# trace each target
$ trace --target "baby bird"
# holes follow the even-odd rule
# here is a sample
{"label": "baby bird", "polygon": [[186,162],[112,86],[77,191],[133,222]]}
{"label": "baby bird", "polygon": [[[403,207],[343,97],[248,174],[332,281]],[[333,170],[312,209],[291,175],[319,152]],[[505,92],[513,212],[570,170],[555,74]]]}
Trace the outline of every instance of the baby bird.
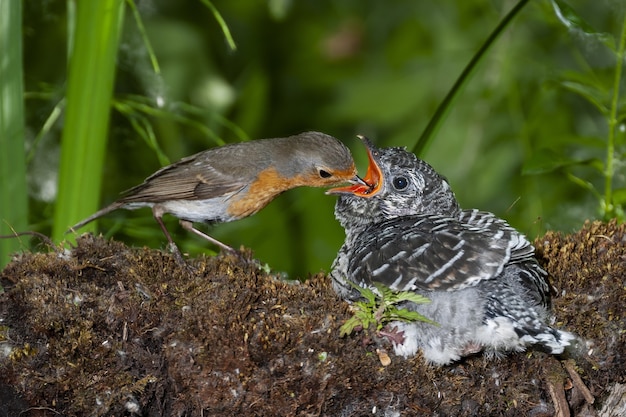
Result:
{"label": "baby bird", "polygon": [[231,144],[207,150],[185,158],[173,164],[160,169],[150,176],[141,184],[126,191],[120,199],[73,226],[71,232],[96,219],[120,208],[131,209],[151,207],[155,219],[161,228],[173,250],[178,251],[162,220],[163,215],[168,213],[178,218],[183,228],[226,250],[233,249],[192,226],[194,222],[216,223],[233,221],[255,214],[283,192],[299,186],[321,187],[337,185],[342,183],[365,184],[357,175],[352,155],[346,146],[333,137],[319,132],[307,132],[284,138],[265,139]]}
{"label": "baby bird", "polygon": [[482,350],[491,356],[512,351],[522,351],[533,345],[553,354],[559,354],[577,338],[570,333],[549,326],[549,288],[544,271],[534,257],[534,248],[524,236],[492,213],[461,209],[447,181],[428,164],[402,148],[377,149],[366,138],[361,137],[368,149],[369,167],[364,180],[368,185],[356,184],[351,186],[331,189],[326,193],[339,195],[334,214],[346,231],[346,240],[333,264],[331,273],[334,288],[341,297],[350,301],[359,300],[360,294],[350,283],[376,290],[374,283],[382,284],[396,291],[415,291],[431,300],[428,304],[405,303],[402,307],[413,310],[436,322],[438,326],[423,322],[395,322],[390,325],[404,336],[392,342],[396,354],[409,357],[421,349],[427,361],[437,365],[445,365]]}

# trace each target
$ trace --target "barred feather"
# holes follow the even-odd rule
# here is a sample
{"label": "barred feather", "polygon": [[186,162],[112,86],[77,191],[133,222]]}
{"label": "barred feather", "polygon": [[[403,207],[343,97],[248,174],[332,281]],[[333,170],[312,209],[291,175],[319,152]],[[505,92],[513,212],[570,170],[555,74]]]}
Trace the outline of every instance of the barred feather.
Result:
{"label": "barred feather", "polygon": [[576,338],[570,333],[552,328],[547,324],[550,292],[546,273],[536,261],[532,244],[520,233],[494,214],[477,210],[461,210],[446,180],[427,164],[401,148],[376,149],[369,143],[370,153],[382,173],[376,191],[367,195],[341,194],[334,213],[346,231],[346,240],[334,262],[331,273],[335,290],[346,300],[356,300],[361,296],[349,283],[367,287],[381,283],[396,291],[414,291],[431,299],[432,303],[417,305],[409,303],[405,306],[439,323],[438,327],[423,323],[393,323],[405,334],[405,342],[394,346],[397,354],[409,356],[422,349],[427,360],[437,364],[447,364],[479,349],[492,353],[523,350],[530,345],[536,345],[558,355]]}

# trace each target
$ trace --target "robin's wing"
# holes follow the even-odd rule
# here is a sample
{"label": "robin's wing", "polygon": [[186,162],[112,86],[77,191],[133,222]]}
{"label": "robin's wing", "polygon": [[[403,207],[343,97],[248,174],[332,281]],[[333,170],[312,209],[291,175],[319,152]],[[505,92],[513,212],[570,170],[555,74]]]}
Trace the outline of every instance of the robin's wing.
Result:
{"label": "robin's wing", "polygon": [[175,199],[197,200],[214,198],[241,191],[251,183],[259,172],[269,164],[269,160],[262,154],[249,151],[243,143],[209,150],[183,159],[159,170],[146,179],[143,183],[126,191],[120,201],[127,203],[135,201],[150,202],[159,202]]}
{"label": "robin's wing", "polygon": [[[474,225],[450,218],[437,216],[407,216],[393,219],[372,225],[360,236],[360,243],[348,267],[348,277],[356,282],[378,282],[398,291],[419,289],[434,290],[456,290],[472,286],[483,280],[494,278],[500,274],[506,264],[513,261],[522,261],[532,257],[532,247],[524,237],[504,222],[492,215],[489,222],[485,212],[482,216],[482,223]],[[527,252],[528,245],[531,251]]]}

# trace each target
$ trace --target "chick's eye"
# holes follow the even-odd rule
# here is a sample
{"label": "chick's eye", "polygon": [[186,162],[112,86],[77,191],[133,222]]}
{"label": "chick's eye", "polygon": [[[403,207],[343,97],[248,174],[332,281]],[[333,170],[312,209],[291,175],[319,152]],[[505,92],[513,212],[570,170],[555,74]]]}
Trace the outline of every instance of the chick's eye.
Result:
{"label": "chick's eye", "polygon": [[333,175],[332,174],[325,170],[321,169],[319,171],[319,176],[322,178],[329,178]]}
{"label": "chick's eye", "polygon": [[393,180],[393,185],[396,190],[401,190],[405,189],[408,185],[408,179],[405,177],[399,176],[401,177],[395,177]]}

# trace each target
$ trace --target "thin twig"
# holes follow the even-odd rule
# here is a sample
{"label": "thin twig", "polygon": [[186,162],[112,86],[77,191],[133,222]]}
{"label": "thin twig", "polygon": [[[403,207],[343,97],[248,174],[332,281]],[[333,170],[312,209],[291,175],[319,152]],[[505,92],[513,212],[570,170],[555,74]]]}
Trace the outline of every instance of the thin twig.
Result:
{"label": "thin twig", "polygon": [[595,398],[587,387],[582,380],[577,372],[574,368],[574,364],[575,364],[573,360],[569,360],[565,362],[565,367],[570,377],[575,388],[579,390],[582,394],[588,404],[592,404],[595,402]]}

